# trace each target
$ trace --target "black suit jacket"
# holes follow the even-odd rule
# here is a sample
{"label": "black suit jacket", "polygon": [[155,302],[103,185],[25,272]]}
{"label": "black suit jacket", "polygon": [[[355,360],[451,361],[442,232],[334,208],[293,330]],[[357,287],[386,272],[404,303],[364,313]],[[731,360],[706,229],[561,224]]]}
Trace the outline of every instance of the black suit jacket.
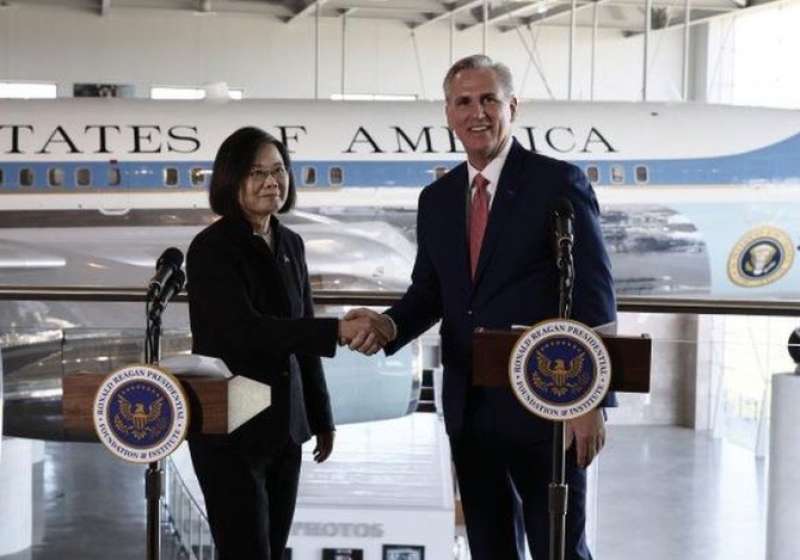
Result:
{"label": "black suit jacket", "polygon": [[[418,248],[411,285],[401,300],[387,311],[398,327],[398,337],[386,350],[390,354],[441,320],[444,415],[448,433],[456,437],[462,429],[468,390],[472,383],[472,333],[476,327],[507,329],[514,325],[529,325],[558,316],[558,277],[553,250],[552,211],[558,197],[567,196],[575,208],[575,221],[573,318],[593,327],[615,321],[615,300],[609,259],[604,246],[599,225],[599,209],[593,189],[581,171],[571,164],[532,153],[513,141],[495,192],[474,282],[469,270],[467,215],[468,175],[466,163],[461,164],[422,191],[419,199],[417,228]],[[518,432],[532,438],[549,438],[553,432],[550,424],[532,415],[519,404],[509,388],[486,389],[496,411],[495,422],[510,433]],[[607,407],[615,402],[612,394],[604,403]]]}
{"label": "black suit jacket", "polygon": [[226,217],[210,225],[196,236],[188,249],[187,264],[190,320],[193,339],[193,352],[221,358],[235,375],[243,375],[271,386],[272,402],[270,407],[234,432],[231,437],[252,452],[274,448],[290,439],[299,444],[307,440],[311,435],[333,430],[334,426],[327,389],[319,356],[334,356],[337,344],[338,324],[337,319],[315,319],[302,239],[273,218],[274,254],[262,238],[253,234],[250,225],[244,220]]}

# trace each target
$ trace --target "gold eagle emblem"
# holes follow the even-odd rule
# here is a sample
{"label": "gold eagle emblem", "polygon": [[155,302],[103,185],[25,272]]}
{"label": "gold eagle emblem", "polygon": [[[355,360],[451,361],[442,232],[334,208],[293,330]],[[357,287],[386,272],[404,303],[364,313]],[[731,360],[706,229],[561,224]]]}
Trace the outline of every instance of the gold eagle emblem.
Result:
{"label": "gold eagle emblem", "polygon": [[540,351],[536,351],[536,355],[538,375],[533,375],[533,383],[540,390],[548,391],[560,397],[576,387],[585,384],[588,380],[586,374],[582,374],[583,364],[586,356],[585,352],[581,352],[566,365],[563,359],[551,360]]}
{"label": "gold eagle emblem", "polygon": [[156,399],[150,406],[148,411],[144,403],[132,403],[120,394],[118,398],[120,412],[114,417],[114,425],[121,433],[133,435],[138,441],[149,435],[154,438],[158,438],[167,426],[167,420],[161,417],[164,401],[163,396]]}

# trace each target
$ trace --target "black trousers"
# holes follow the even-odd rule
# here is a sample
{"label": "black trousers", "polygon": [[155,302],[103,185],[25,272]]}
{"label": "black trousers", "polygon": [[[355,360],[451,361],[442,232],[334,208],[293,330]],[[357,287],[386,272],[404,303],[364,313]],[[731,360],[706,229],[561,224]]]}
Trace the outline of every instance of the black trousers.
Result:
{"label": "black trousers", "polygon": [[[547,560],[549,555],[549,527],[548,486],[551,481],[552,437],[530,438],[523,424],[514,431],[497,416],[503,412],[479,396],[469,399],[463,432],[450,440],[456,470],[472,560],[523,560],[525,535],[534,560]],[[586,470],[578,467],[573,446],[567,453],[565,460],[566,481],[568,485],[568,511],[566,519],[565,560],[591,560],[592,556],[585,541]]]}
{"label": "black trousers", "polygon": [[265,454],[249,455],[233,443],[211,441],[190,441],[191,457],[205,500],[211,531],[217,550],[217,560],[281,560],[285,550],[295,509],[301,462],[301,447],[292,441]]}

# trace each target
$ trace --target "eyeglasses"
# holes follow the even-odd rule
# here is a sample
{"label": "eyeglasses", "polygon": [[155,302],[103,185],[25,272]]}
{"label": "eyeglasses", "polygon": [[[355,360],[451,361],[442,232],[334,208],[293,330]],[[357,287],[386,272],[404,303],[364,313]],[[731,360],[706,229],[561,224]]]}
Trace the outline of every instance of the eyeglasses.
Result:
{"label": "eyeglasses", "polygon": [[260,168],[255,168],[250,171],[249,177],[253,179],[255,183],[263,185],[271,175],[276,181],[280,182],[285,179],[288,174],[287,168],[280,166],[274,168],[271,170]]}

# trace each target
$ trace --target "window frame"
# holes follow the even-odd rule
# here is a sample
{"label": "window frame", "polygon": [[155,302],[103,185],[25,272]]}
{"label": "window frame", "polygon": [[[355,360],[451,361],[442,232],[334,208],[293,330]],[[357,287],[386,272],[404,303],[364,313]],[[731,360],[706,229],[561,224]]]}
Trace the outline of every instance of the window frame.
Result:
{"label": "window frame", "polygon": [[[316,186],[318,183],[318,175],[316,166],[310,165],[301,167],[301,172],[302,186]],[[307,175],[309,171],[313,176],[313,180],[308,182]]]}
{"label": "window frame", "polygon": [[[21,167],[18,172],[18,176],[19,186],[27,188],[35,186],[35,180],[36,174],[33,168],[29,167]],[[25,181],[22,177],[27,177],[25,176],[29,177],[29,182]]]}
{"label": "window frame", "polygon": [[[337,165],[333,165],[328,170],[328,181],[329,185],[334,186],[342,186],[345,184],[345,180],[344,167]],[[335,171],[339,173],[339,180],[334,182],[334,175]]]}
{"label": "window frame", "polygon": [[[634,167],[634,180],[636,184],[649,184],[650,180],[650,175],[649,166],[643,164],[639,164]],[[640,170],[644,170],[644,179],[640,179],[639,174]]]}
{"label": "window frame", "polygon": [[[612,164],[609,169],[610,183],[613,185],[626,185],[626,179],[625,166],[621,164]],[[617,180],[615,175],[615,171],[620,171],[619,180]]]}
{"label": "window frame", "polygon": [[[164,166],[162,169],[162,179],[164,186],[174,188],[180,187],[180,173],[177,167],[168,166]],[[170,177],[174,175],[174,181],[170,182]]]}
{"label": "window frame", "polygon": [[[591,164],[586,166],[586,175],[588,180],[593,184],[600,184],[600,170],[599,165]],[[594,178],[592,178],[592,174],[594,174]]]}
{"label": "window frame", "polygon": [[[83,166],[76,168],[75,173],[75,183],[76,187],[91,187],[92,183],[92,170],[88,167]],[[82,172],[85,172],[87,179],[88,180],[84,183],[81,179]]]}

